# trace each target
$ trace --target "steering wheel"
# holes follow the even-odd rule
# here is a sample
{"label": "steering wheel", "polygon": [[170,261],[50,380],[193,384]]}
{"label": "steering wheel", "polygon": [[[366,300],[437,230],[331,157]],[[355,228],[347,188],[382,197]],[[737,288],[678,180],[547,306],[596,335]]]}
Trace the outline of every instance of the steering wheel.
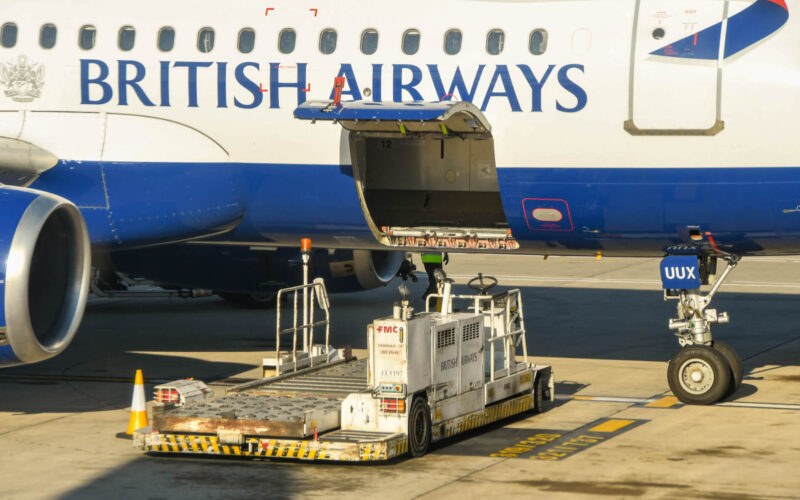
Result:
{"label": "steering wheel", "polygon": [[495,277],[489,276],[485,276],[480,272],[477,277],[471,279],[467,284],[468,287],[473,290],[479,291],[481,295],[487,295],[489,290],[493,288],[498,285],[498,281]]}

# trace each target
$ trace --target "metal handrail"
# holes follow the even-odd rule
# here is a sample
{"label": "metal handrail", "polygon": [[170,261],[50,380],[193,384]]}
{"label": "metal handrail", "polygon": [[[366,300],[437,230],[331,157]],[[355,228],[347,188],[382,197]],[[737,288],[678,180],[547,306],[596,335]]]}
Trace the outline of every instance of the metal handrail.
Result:
{"label": "metal handrail", "polygon": [[[276,313],[276,349],[275,353],[276,365],[276,376],[281,374],[280,352],[281,338],[282,334],[292,333],[292,351],[293,371],[297,371],[298,351],[298,334],[302,331],[303,339],[301,353],[307,354],[311,366],[314,367],[314,358],[311,353],[313,346],[314,332],[317,326],[325,326],[325,348],[326,362],[330,362],[331,352],[328,348],[330,340],[330,307],[327,297],[327,293],[324,283],[320,278],[308,284],[285,288],[278,291]],[[293,312],[292,326],[281,329],[281,307],[282,299],[285,294],[292,294]],[[308,318],[307,322],[299,321],[298,306],[298,296],[301,291],[305,297],[308,293],[308,309],[304,317]],[[314,311],[317,307],[324,312],[325,320],[314,321]]]}

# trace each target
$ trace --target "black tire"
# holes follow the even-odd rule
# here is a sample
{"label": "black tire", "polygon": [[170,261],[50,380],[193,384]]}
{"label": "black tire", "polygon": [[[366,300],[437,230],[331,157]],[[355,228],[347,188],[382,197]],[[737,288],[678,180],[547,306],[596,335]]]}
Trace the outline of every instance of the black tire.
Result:
{"label": "black tire", "polygon": [[697,405],[708,405],[716,403],[727,395],[731,379],[731,368],[722,354],[710,347],[699,345],[691,345],[683,348],[673,357],[668,366],[668,383],[674,395],[683,403]]}
{"label": "black tire", "polygon": [[544,394],[545,390],[544,383],[544,378],[542,375],[538,375],[535,380],[533,389],[534,403],[533,410],[536,414],[544,412]]}
{"label": "black tire", "polygon": [[409,413],[408,420],[408,429],[409,451],[412,457],[422,456],[426,453],[431,441],[431,424],[430,413],[426,399],[417,395],[413,400]]}
{"label": "black tire", "polygon": [[277,294],[272,292],[266,293],[241,293],[221,292],[217,291],[215,293],[226,301],[237,305],[243,307],[251,309],[270,309],[275,307]]}
{"label": "black tire", "polygon": [[714,340],[711,346],[720,353],[724,357],[731,368],[731,380],[728,392],[726,396],[733,394],[740,387],[743,377],[743,364],[738,354],[731,346],[724,342],[719,340]]}

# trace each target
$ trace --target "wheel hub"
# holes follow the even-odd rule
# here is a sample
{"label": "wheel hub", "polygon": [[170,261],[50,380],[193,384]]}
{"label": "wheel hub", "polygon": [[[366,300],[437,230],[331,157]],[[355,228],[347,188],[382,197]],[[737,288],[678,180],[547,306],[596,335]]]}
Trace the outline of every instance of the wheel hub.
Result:
{"label": "wheel hub", "polygon": [[714,373],[710,364],[704,360],[698,359],[691,359],[683,363],[679,370],[679,381],[682,388],[690,393],[698,395],[703,394],[709,390],[714,385]]}

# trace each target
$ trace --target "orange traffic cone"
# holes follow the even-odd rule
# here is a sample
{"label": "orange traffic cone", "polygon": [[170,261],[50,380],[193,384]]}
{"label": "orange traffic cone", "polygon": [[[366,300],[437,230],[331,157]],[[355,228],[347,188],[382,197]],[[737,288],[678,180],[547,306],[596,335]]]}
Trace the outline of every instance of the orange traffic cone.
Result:
{"label": "orange traffic cone", "polygon": [[130,436],[138,429],[149,426],[145,403],[145,397],[142,370],[136,370],[135,381],[132,400],[130,422],[126,434]]}

